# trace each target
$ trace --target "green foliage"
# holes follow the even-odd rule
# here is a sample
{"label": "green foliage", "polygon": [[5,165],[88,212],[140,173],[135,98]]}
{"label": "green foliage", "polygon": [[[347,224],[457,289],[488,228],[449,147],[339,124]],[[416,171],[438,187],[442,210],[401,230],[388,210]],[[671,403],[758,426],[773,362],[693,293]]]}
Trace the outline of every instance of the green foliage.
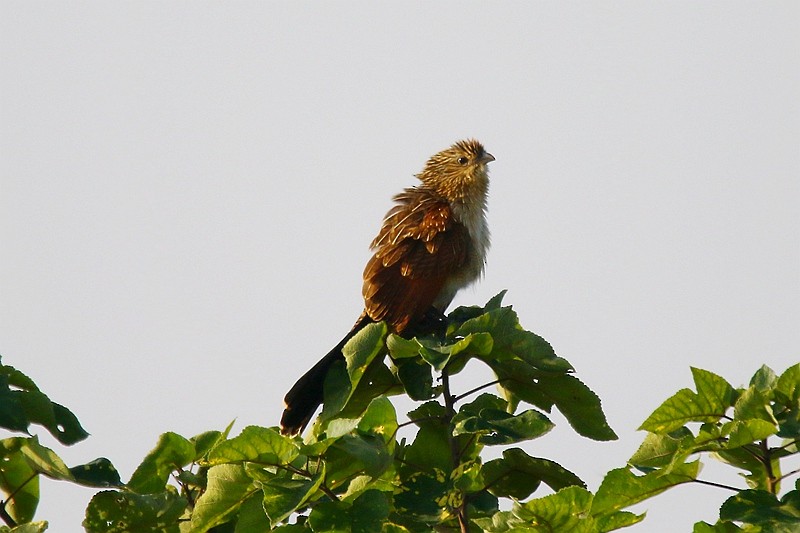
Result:
{"label": "green foliage", "polygon": [[[599,398],[573,374],[573,368],[541,337],[522,328],[512,307],[502,306],[503,292],[481,307],[463,307],[451,312],[446,333],[408,340],[388,333],[384,324],[367,326],[344,347],[345,362],[334,366],[326,380],[324,409],[304,439],[282,436],[277,428],[250,426],[230,437],[231,425],[222,431],[208,431],[189,438],[170,432],[163,434],[124,486],[109,460],[101,459],[70,468],[32,435],[0,439],[0,486],[7,496],[0,504],[1,532],[27,533],[45,531],[47,522],[34,522],[40,475],[103,489],[90,500],[83,525],[87,532],[247,533],[251,531],[401,533],[448,531],[600,533],[635,525],[645,518],[624,509],[686,482],[711,484],[735,492],[721,507],[717,524],[696,523],[695,533],[788,532],[800,529],[800,481],[789,491],[780,488],[800,470],[783,472],[787,459],[797,457],[800,438],[800,364],[779,375],[763,366],[746,387],[736,389],[721,377],[706,370],[692,369],[696,390],[681,389],[654,411],[640,427],[649,433],[626,467],[611,470],[593,495],[575,473],[551,460],[529,455],[520,445],[545,436],[555,426],[549,415],[557,408],[578,434],[600,442],[617,439],[602,411]],[[37,424],[68,445],[87,435],[69,410],[50,401],[26,375],[0,364],[0,426],[24,433]],[[702,458],[715,457],[741,472],[746,487],[731,487],[698,478]],[[467,391],[456,390],[458,375],[471,360],[494,374],[484,385]],[[419,404],[401,421],[389,396],[403,393]],[[488,447],[499,447],[495,459],[483,461]]]}
{"label": "green foliage", "polygon": [[29,436],[0,439],[0,489],[6,495],[0,503],[0,519],[13,528],[4,531],[23,532],[43,531],[47,526],[47,522],[32,522],[39,500],[39,483],[41,475],[90,487],[109,487],[121,485],[118,473],[107,459],[99,458],[87,464],[68,468],[53,450],[40,444],[37,436],[31,436],[29,430],[32,425],[41,425],[61,443],[71,445],[84,439],[89,435],[81,426],[76,416],[65,407],[50,400],[28,376],[10,366],[0,364],[0,426],[13,432],[20,432]]}
{"label": "green foliage", "polygon": [[[781,486],[786,478],[797,474],[799,470],[783,473],[783,466],[789,458],[797,458],[800,436],[800,364],[790,367],[779,378],[772,369],[764,366],[755,373],[747,387],[735,389],[723,378],[706,370],[692,368],[696,391],[682,389],[668,399],[650,415],[641,428],[649,432],[643,443],[629,461],[630,465],[647,474],[639,478],[624,468],[621,474],[641,481],[655,477],[662,482],[661,490],[686,482],[706,483],[736,491],[720,508],[720,520],[715,524],[697,523],[694,532],[762,531],[766,532],[799,531],[800,524],[800,487],[782,493]],[[699,461],[688,462],[689,458],[698,455],[718,459],[740,471],[748,488],[728,487],[697,478]],[[620,502],[620,494],[614,498]]]}
{"label": "green foliage", "polygon": [[[572,368],[544,339],[523,329],[511,307],[502,307],[502,293],[483,308],[459,308],[453,312],[445,334],[411,339],[388,335],[384,324],[371,325],[360,332],[344,347],[345,362],[331,370],[325,384],[325,406],[305,440],[282,436],[277,429],[251,426],[232,438],[225,432],[188,439],[173,433],[164,433],[122,490],[101,492],[90,502],[84,525],[89,532],[119,531],[136,523],[136,531],[162,531],[177,527],[180,532],[273,530],[288,531],[419,532],[451,528],[502,527],[504,513],[498,510],[501,497],[521,502],[545,485],[558,494],[514,505],[513,520],[536,530],[549,524],[564,528],[579,523],[587,530],[612,530],[640,519],[614,509],[588,514],[574,507],[576,501],[590,509],[593,497],[578,476],[551,460],[530,456],[520,448],[510,446],[543,436],[554,426],[548,415],[555,406],[578,432],[597,441],[617,438],[606,422],[598,397],[572,375]],[[472,360],[481,363],[497,377],[475,390],[457,393],[453,389],[454,377]],[[403,393],[421,402],[402,423],[387,395]],[[502,457],[484,463],[481,456],[486,446],[505,446]],[[399,440],[398,431],[404,427],[413,437]],[[496,384],[500,396],[482,390]],[[160,501],[164,508],[161,514],[151,512]],[[532,407],[517,409],[522,402]]]}

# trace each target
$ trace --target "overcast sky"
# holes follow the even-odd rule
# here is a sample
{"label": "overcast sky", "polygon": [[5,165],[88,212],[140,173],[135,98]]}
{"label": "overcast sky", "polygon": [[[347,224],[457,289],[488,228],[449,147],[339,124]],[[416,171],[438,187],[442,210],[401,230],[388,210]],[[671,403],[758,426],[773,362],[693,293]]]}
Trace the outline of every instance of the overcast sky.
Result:
{"label": "overcast sky", "polygon": [[[680,388],[692,386],[689,365],[715,371],[739,387],[765,362],[778,373],[800,359],[800,8],[798,2],[313,2],[4,2],[0,7],[0,352],[4,362],[27,372],[52,399],[72,409],[92,436],[69,449],[43,437],[71,466],[106,455],[127,479],[164,430],[190,436],[211,429],[277,424],[287,387],[346,333],[361,310],[361,272],[391,195],[412,184],[428,156],[464,137],[477,137],[494,156],[488,218],[494,239],[484,280],[458,296],[453,304],[482,304],[503,288],[525,327],[545,337],[599,396],[620,441],[601,444],[576,436],[556,413],[557,430],[524,446],[528,453],[554,459],[597,488],[605,471],[624,465],[645,435],[635,429],[658,404]],[[675,533],[700,520],[714,521],[728,491],[685,485],[635,508],[649,516],[635,531]],[[57,532],[79,531],[84,509],[94,491],[46,480],[39,515]],[[736,476],[708,466],[704,478],[744,485]],[[482,367],[472,365],[467,380],[491,380]]]}

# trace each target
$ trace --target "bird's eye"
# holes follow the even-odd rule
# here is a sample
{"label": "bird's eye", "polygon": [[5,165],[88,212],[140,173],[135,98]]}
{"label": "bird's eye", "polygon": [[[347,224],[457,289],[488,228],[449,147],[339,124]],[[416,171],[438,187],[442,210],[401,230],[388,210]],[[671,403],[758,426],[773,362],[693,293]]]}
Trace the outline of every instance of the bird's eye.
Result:
{"label": "bird's eye", "polygon": [[467,157],[461,156],[463,157],[459,157],[457,161],[460,165],[466,165],[468,162],[469,161]]}

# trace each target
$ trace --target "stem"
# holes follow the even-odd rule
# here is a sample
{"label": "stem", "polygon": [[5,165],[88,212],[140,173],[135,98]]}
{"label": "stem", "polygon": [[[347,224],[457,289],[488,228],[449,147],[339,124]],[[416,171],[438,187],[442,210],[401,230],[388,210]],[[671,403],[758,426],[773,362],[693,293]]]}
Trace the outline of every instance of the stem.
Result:
{"label": "stem", "polygon": [[31,481],[38,476],[38,473],[34,473],[26,480],[22,483],[12,492],[8,496],[6,500],[0,500],[0,517],[5,523],[11,527],[17,526],[18,525],[14,519],[9,515],[6,509],[6,505],[9,501],[13,500],[18,492],[26,485]]}
{"label": "stem", "polygon": [[800,473],[800,469],[796,469],[780,476],[776,479],[776,482],[779,482],[788,477],[796,474]]}
{"label": "stem", "polygon": [[10,527],[14,527],[18,525],[14,519],[9,515],[6,509],[6,504],[8,500],[0,500],[0,518]]}
{"label": "stem", "polygon": [[727,485],[709,481],[699,479],[695,479],[691,481],[703,485],[705,485],[725,489],[736,492],[742,491],[739,488]]}
{"label": "stem", "polygon": [[470,395],[483,389],[500,383],[506,379],[497,379],[482,385],[476,387],[472,389],[454,397],[453,399],[454,403],[459,401],[465,397]]}
{"label": "stem", "polygon": [[[454,406],[456,399],[450,391],[449,374],[447,367],[442,370],[442,379],[443,393],[445,404],[448,428],[448,437],[454,469],[460,464],[461,450],[459,450],[458,443],[453,434],[452,425],[452,419],[456,413]],[[457,515],[461,533],[468,533],[469,529],[469,523],[466,499],[455,509]]]}
{"label": "stem", "polygon": [[769,447],[768,446],[767,439],[763,439],[759,444],[763,455],[763,462],[767,476],[767,490],[771,493],[775,495],[778,484],[778,480],[775,476],[772,467]]}

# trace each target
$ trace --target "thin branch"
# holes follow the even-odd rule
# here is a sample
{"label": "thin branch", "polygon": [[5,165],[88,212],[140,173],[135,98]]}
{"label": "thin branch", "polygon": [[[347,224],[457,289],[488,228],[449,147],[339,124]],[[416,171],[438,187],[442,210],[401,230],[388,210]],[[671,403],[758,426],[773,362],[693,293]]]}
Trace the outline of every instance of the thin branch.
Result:
{"label": "thin branch", "polygon": [[[455,398],[450,392],[449,373],[446,366],[442,372],[441,376],[445,405],[447,416],[447,435],[450,446],[454,470],[460,463],[461,452],[458,448],[458,443],[452,432],[452,420],[456,412],[454,408]],[[469,529],[468,511],[467,510],[466,499],[455,509],[457,515],[461,533],[468,533]]]}
{"label": "thin branch", "polygon": [[800,469],[796,469],[796,470],[791,471],[780,476],[775,480],[776,484],[780,482],[784,479],[793,475],[800,473]]}
{"label": "thin branch", "polygon": [[10,527],[14,527],[18,525],[14,519],[9,515],[6,509],[6,504],[9,500],[0,500],[0,518]]}
{"label": "thin branch", "polygon": [[693,479],[691,482],[714,487],[725,489],[736,492],[740,492],[742,489],[735,487],[727,485],[714,482],[697,479]]}
{"label": "thin branch", "polygon": [[22,483],[12,492],[8,496],[5,500],[0,500],[0,517],[8,526],[13,527],[18,525],[14,519],[8,513],[6,509],[6,505],[9,501],[13,500],[19,491],[26,485],[39,475],[38,473],[34,473]]}
{"label": "thin branch", "polygon": [[474,388],[461,394],[454,397],[452,401],[457,402],[466,397],[485,388],[498,384],[504,381],[508,380],[508,378],[504,378],[502,379],[497,379],[487,383]]}
{"label": "thin branch", "polygon": [[767,440],[766,438],[759,442],[763,457],[763,464],[765,468],[767,476],[767,490],[774,495],[776,493],[777,481],[772,466],[771,455]]}

